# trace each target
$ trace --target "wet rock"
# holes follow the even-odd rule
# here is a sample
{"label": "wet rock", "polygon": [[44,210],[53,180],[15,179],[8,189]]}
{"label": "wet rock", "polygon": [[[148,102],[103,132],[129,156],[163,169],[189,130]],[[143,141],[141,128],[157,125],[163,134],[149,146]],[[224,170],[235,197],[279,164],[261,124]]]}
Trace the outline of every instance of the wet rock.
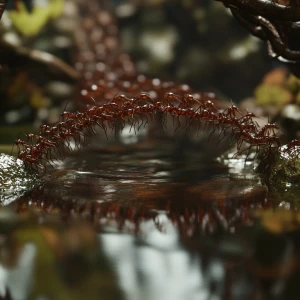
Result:
{"label": "wet rock", "polygon": [[31,174],[26,170],[25,165],[23,161],[12,156],[1,153],[0,156],[0,201],[2,205],[6,205],[13,201],[19,197],[27,190],[33,187],[38,180],[37,175]]}
{"label": "wet rock", "polygon": [[299,146],[295,146],[292,151],[291,148],[289,150],[287,144],[270,154],[271,155],[269,161],[270,167],[270,171],[269,182],[276,185],[284,186],[288,186],[292,185],[299,186],[300,180],[300,159],[298,154],[300,149],[299,150]]}

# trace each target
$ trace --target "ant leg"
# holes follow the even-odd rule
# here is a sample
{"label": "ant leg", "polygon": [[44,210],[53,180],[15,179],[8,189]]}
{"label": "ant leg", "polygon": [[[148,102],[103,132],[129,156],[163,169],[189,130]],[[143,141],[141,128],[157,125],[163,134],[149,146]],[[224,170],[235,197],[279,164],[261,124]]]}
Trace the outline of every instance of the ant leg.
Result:
{"label": "ant leg", "polygon": [[[180,116],[177,116],[177,125],[174,131],[174,137],[176,133],[179,127],[180,128],[181,127]],[[174,120],[175,116],[173,114],[173,125],[175,128],[174,124]],[[184,128],[183,126],[182,130]]]}
{"label": "ant leg", "polygon": [[216,129],[214,125],[212,125],[213,128],[211,132],[208,137],[208,140],[209,142],[212,136],[215,132]]}

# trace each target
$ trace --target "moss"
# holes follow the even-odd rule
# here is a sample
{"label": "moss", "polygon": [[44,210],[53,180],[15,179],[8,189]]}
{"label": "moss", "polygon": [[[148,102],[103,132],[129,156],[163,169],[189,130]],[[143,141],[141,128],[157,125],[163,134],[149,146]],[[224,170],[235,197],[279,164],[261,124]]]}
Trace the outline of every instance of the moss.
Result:
{"label": "moss", "polygon": [[300,85],[300,80],[296,77],[294,75],[290,75],[287,80],[286,85],[285,85],[288,91],[292,93],[293,95],[297,95],[299,93]]}
{"label": "moss", "polygon": [[268,209],[270,210],[260,210],[256,212],[256,216],[258,217],[263,228],[268,231],[277,234],[284,232],[289,232],[296,231],[300,229],[300,213],[297,211],[292,211],[284,209],[279,209],[275,211],[272,209]]}
{"label": "moss", "polygon": [[284,145],[281,149],[274,154],[274,158],[272,162],[269,181],[274,184],[286,185],[287,184],[300,185],[300,159],[298,155],[292,155],[285,152]]}
{"label": "moss", "polygon": [[261,84],[256,88],[254,93],[255,93],[256,104],[260,106],[274,105],[278,107],[282,107],[288,103],[292,102],[292,94],[283,87],[282,86],[265,84]]}

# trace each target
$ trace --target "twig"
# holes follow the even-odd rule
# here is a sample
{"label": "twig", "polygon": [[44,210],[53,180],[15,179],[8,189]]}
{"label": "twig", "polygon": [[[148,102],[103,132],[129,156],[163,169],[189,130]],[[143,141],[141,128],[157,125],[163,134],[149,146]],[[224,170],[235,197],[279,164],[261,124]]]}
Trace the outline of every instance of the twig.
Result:
{"label": "twig", "polygon": [[8,1],[5,0],[0,0],[0,20],[1,18],[6,6],[6,2]]}
{"label": "twig", "polygon": [[300,21],[300,0],[290,0],[289,5],[281,5],[272,0],[216,0],[223,2],[224,5],[230,9],[234,17],[255,36],[256,36],[268,43],[268,51],[271,57],[276,58],[282,62],[295,64],[300,61],[300,49],[291,47],[289,42],[297,36],[300,32],[300,27],[297,21]]}
{"label": "twig", "polygon": [[[81,76],[81,74],[75,70],[72,66],[69,65],[59,58],[49,53],[38,50],[32,49],[22,46],[16,46],[6,41],[0,40],[0,60],[6,62],[14,57],[24,58],[27,60],[36,62],[47,66],[48,67],[65,75],[69,78],[74,80],[78,80]],[[16,58],[12,60],[16,63]]]}
{"label": "twig", "polygon": [[273,2],[269,0],[215,0],[223,3],[224,5],[230,8],[237,8],[255,15],[262,15],[269,19],[276,21],[294,21],[292,22],[300,21],[300,7],[295,7],[294,5],[288,6],[280,5]]}

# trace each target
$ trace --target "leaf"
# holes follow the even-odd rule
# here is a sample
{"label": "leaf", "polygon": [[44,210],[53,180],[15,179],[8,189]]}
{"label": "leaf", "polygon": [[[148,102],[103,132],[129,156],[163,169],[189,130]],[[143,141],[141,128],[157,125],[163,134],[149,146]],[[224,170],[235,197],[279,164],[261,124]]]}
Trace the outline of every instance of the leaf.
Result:
{"label": "leaf", "polygon": [[40,6],[36,5],[33,9],[31,14],[27,9],[24,3],[20,2],[18,6],[18,10],[14,10],[9,12],[8,14],[14,25],[17,30],[22,34],[26,36],[33,36],[39,33],[44,26],[46,25],[49,20],[53,18],[57,18],[61,13],[63,8],[63,0],[51,0],[47,6]]}

